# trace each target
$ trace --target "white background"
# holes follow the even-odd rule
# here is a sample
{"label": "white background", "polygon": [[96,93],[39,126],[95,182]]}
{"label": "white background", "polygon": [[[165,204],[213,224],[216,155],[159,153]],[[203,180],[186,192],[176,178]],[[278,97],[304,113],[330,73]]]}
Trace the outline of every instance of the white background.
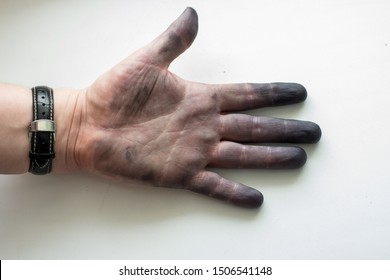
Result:
{"label": "white background", "polygon": [[[287,279],[296,280],[310,280],[314,278],[320,280],[337,279],[365,279],[388,280],[390,275],[389,268],[390,260],[157,260],[71,260],[7,260],[2,262],[1,273],[2,280],[14,280],[27,279],[52,280],[54,275],[57,280],[80,279],[94,279],[98,280],[115,279],[149,279],[153,280],[168,279],[194,279],[198,280],[205,279],[226,279],[243,280],[254,279],[283,280]],[[124,274],[125,266],[127,270],[125,275],[120,275],[121,269]],[[225,271],[232,276],[226,276]],[[175,276],[169,276],[170,271]],[[245,267],[248,267],[245,275]],[[160,267],[163,272],[160,274]]]}
{"label": "white background", "polygon": [[184,78],[209,83],[290,81],[299,82],[306,86],[309,96],[305,104],[252,111],[251,114],[313,120],[321,125],[323,136],[319,144],[304,146],[308,154],[307,165],[299,171],[231,171],[217,170],[221,175],[262,190],[266,200],[260,210],[242,209],[184,191],[125,186],[84,174],[35,176],[29,174],[16,176],[0,176],[0,259],[7,259],[390,259],[390,110],[390,6],[388,1],[164,1],[98,1],[0,0],[0,81],[28,86],[46,84],[54,88],[63,87],[81,88],[89,85],[95,78],[117,62],[158,35],[188,6],[194,7],[199,15],[199,34],[192,47],[171,65],[171,70]]}

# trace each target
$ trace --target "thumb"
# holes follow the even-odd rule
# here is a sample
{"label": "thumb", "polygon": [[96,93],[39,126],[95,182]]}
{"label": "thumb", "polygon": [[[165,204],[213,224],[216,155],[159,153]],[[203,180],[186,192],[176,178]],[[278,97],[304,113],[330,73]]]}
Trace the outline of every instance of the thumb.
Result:
{"label": "thumb", "polygon": [[146,47],[146,53],[150,62],[164,67],[168,67],[172,61],[176,58],[188,48],[189,48],[197,35],[198,27],[198,17],[196,11],[192,8],[188,7],[164,32],[148,45]]}

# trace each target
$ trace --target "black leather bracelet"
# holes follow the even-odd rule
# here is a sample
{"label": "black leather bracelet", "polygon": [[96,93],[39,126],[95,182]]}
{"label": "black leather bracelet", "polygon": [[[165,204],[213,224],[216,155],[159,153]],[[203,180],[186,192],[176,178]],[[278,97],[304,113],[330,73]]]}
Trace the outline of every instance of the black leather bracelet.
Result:
{"label": "black leather bracelet", "polygon": [[29,134],[31,147],[29,156],[30,160],[29,172],[38,175],[43,175],[51,172],[52,162],[55,156],[54,146],[55,138],[54,108],[53,91],[51,88],[44,86],[40,86],[32,88],[33,110],[33,120],[29,128]]}

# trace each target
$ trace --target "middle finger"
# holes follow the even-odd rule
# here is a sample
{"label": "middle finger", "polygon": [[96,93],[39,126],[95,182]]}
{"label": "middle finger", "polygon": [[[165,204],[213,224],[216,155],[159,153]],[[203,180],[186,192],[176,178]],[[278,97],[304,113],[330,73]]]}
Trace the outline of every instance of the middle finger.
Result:
{"label": "middle finger", "polygon": [[262,143],[266,142],[291,143],[314,143],[318,142],[321,136],[321,130],[319,126],[313,122],[265,117],[259,117],[240,114],[230,114],[226,115],[221,115],[221,139],[238,142],[255,142]]}

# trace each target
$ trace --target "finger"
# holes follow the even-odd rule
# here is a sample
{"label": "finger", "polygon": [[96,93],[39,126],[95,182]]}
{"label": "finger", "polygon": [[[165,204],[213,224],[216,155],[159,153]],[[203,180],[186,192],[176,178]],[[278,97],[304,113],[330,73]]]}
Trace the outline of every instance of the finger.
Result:
{"label": "finger", "polygon": [[321,137],[321,130],[319,126],[313,122],[265,117],[257,117],[241,114],[229,114],[221,116],[221,133],[222,139],[238,142],[260,142],[298,143],[317,143]]}
{"label": "finger", "polygon": [[167,68],[171,62],[188,48],[189,48],[197,35],[198,27],[198,17],[196,11],[192,8],[188,7],[165,31],[147,46],[144,50],[145,59],[150,61],[150,62]]}
{"label": "finger", "polygon": [[307,157],[305,151],[299,147],[282,147],[260,146],[254,146],[242,145],[234,142],[222,141],[214,152],[209,163],[209,167],[228,168],[256,168],[279,169],[292,169],[301,167],[305,164]]}
{"label": "finger", "polygon": [[298,103],[304,101],[307,96],[307,91],[302,85],[295,83],[266,83],[262,84],[246,83],[241,84],[236,84],[216,85],[211,87],[212,91],[216,93],[219,98],[221,111],[225,112],[230,111],[248,110],[251,109],[264,107],[285,105]]}
{"label": "finger", "polygon": [[263,201],[263,195],[257,190],[244,185],[227,180],[215,173],[208,171],[204,171],[194,177],[187,189],[194,192],[198,193],[242,207],[249,208],[258,208],[262,205]]}

